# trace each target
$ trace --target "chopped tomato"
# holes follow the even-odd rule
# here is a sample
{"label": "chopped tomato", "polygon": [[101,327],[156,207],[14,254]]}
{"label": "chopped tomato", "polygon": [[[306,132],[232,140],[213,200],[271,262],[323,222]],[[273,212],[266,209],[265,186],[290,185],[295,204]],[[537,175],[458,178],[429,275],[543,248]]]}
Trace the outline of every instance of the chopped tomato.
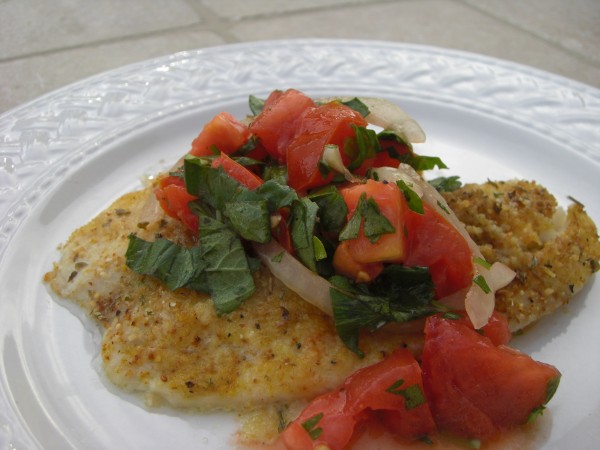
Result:
{"label": "chopped tomato", "polygon": [[390,426],[393,433],[404,438],[415,439],[433,432],[436,428],[434,421],[426,401],[422,379],[421,368],[411,353],[405,349],[397,349],[391,355],[380,362],[357,371],[348,378],[344,383],[347,399],[346,408],[351,411],[362,411],[367,409],[380,412],[389,419],[385,423]]}
{"label": "chopped tomato", "polygon": [[473,267],[472,254],[467,242],[453,226],[432,207],[424,203],[424,214],[419,214],[413,211],[409,210],[405,217],[407,249],[404,264],[408,266],[424,266],[429,268],[432,279],[435,286],[437,299],[444,297],[471,285],[473,274]]}
{"label": "chopped tomato", "polygon": [[[509,327],[507,318],[501,313],[494,311],[487,324],[482,328],[476,331],[484,336],[490,339],[495,346],[508,344],[512,337]],[[473,328],[473,325],[466,312],[453,311],[444,317],[456,317],[456,320],[468,327]]]}
{"label": "chopped tomato", "polygon": [[377,204],[382,215],[386,217],[395,229],[395,233],[382,234],[376,242],[371,242],[364,234],[364,223],[362,224],[357,238],[348,240],[348,252],[357,263],[364,263],[400,261],[405,255],[404,216],[408,207],[405,199],[399,188],[395,184],[379,182],[374,180],[368,180],[363,184],[354,184],[340,190],[349,209],[348,220],[352,217],[358,205],[361,195],[366,194],[366,199],[373,199]]}
{"label": "chopped tomato", "polygon": [[535,361],[526,355],[503,345],[497,346],[487,337],[480,334],[463,321],[447,319],[440,315],[428,317],[425,328],[426,339],[422,356],[423,381],[432,412],[439,428],[467,438],[488,439],[500,433],[525,423],[532,412],[541,407],[547,402],[560,378],[560,372],[552,366]]}
{"label": "chopped tomato", "polygon": [[350,278],[357,282],[364,283],[368,283],[376,278],[384,270],[384,264],[380,262],[368,263],[360,263],[356,261],[350,253],[348,248],[349,246],[349,241],[342,241],[335,250],[333,258],[333,265],[336,273]]}
{"label": "chopped tomato", "polygon": [[357,418],[354,414],[346,412],[346,392],[342,389],[337,389],[317,397],[305,408],[297,419],[291,423],[281,435],[281,439],[288,450],[302,450],[317,449],[321,446],[325,446],[331,450],[343,450],[350,441],[357,423]]}
{"label": "chopped tomato", "polygon": [[323,445],[333,450],[342,449],[350,442],[357,426],[367,420],[371,412],[386,414],[393,419],[386,423],[392,427],[391,431],[399,436],[411,439],[418,438],[435,430],[435,425],[424,396],[420,367],[410,352],[405,349],[398,349],[388,357],[378,363],[359,370],[346,379],[342,387],[318,397],[310,403],[297,419],[288,426],[280,437],[288,449],[315,449]]}
{"label": "chopped tomato", "polygon": [[284,92],[276,91],[266,100],[264,107],[261,113],[257,115],[249,127],[249,131],[260,139],[261,144],[271,156],[282,164],[286,162],[286,154],[289,143],[296,133],[296,128],[298,120],[306,109],[315,105],[312,99],[297,90],[289,89]]}
{"label": "chopped tomato", "polygon": [[251,190],[255,189],[264,183],[262,179],[228,156],[225,153],[221,152],[220,156],[211,162],[211,167],[215,168],[222,167],[226,174],[237,181],[244,186]]}
{"label": "chopped tomato", "polygon": [[214,117],[211,121],[207,123],[199,134],[192,143],[191,154],[197,156],[210,156],[215,154],[214,149],[229,154],[237,150],[247,142],[250,136],[250,133],[245,125],[241,123],[230,114],[226,112],[221,112]]}
{"label": "chopped tomato", "polygon": [[298,191],[303,192],[309,189],[327,184],[333,177],[333,172],[324,176],[319,169],[319,163],[322,158],[325,145],[337,145],[344,158],[344,144],[347,139],[355,137],[355,132],[351,125],[366,126],[367,122],[358,112],[338,102],[332,102],[313,108],[308,108],[302,116],[298,124],[295,137],[291,140],[287,149],[287,161],[289,185]]}
{"label": "chopped tomato", "polygon": [[188,203],[198,198],[188,193],[185,187],[184,181],[182,178],[174,176],[168,176],[160,180],[158,187],[155,190],[155,195],[165,213],[172,217],[180,220],[187,228],[196,233],[198,230],[198,218],[189,208]]}
{"label": "chopped tomato", "polygon": [[361,165],[361,166],[353,171],[356,175],[363,176],[365,175],[368,169],[382,167],[392,167],[396,168],[400,165],[400,160],[390,155],[387,149],[392,149],[399,155],[404,155],[412,152],[411,148],[405,144],[400,143],[396,141],[387,139],[380,139],[380,144],[383,151],[378,152],[374,157],[366,159]]}

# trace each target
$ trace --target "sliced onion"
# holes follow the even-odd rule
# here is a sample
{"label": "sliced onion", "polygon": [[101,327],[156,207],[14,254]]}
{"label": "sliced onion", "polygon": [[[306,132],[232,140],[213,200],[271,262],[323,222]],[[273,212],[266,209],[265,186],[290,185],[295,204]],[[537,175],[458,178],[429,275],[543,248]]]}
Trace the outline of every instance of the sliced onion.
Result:
{"label": "sliced onion", "polygon": [[[394,183],[399,180],[405,181],[428,205],[432,207],[453,226],[467,242],[471,251],[473,260],[483,259],[480,249],[467,232],[466,228],[449,207],[441,194],[421,177],[417,173],[412,167],[406,164],[401,164],[397,169],[386,167],[372,170],[377,174],[378,179]],[[464,296],[464,308],[475,328],[481,328],[487,323],[494,310],[495,302],[495,291],[505,286],[512,281],[515,275],[513,271],[502,263],[496,262],[489,268],[476,263],[473,264],[474,279],[480,275],[484,278],[490,290],[487,294],[479,285],[472,283],[470,287]],[[457,306],[457,297],[447,299]]]}
{"label": "sliced onion", "polygon": [[[409,143],[424,143],[426,138],[424,131],[416,121],[397,105],[387,100],[379,98],[363,97],[357,97],[362,102],[368,107],[370,112],[365,118],[367,122],[393,132],[397,134]],[[319,102],[325,103],[331,101],[337,101],[346,102],[351,100],[355,97],[330,97],[316,100]]]}
{"label": "sliced onion", "polygon": [[272,240],[265,244],[253,243],[253,247],[261,260],[269,269],[274,276],[305,300],[318,308],[330,316],[333,315],[330,296],[330,290],[331,286],[329,282],[320,276],[311,271],[291,255],[275,240]]}
{"label": "sliced onion", "polygon": [[355,182],[359,181],[359,178],[352,174],[344,164],[342,158],[340,151],[338,146],[333,144],[329,144],[324,146],[324,150],[322,160],[327,166],[339,173],[343,174],[346,180],[351,182]]}

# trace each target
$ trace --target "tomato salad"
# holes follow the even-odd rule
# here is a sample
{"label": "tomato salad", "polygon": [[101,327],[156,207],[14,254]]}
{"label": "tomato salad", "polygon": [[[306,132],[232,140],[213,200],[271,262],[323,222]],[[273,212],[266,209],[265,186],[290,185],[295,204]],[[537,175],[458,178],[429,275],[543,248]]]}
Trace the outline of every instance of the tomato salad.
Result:
{"label": "tomato salad", "polygon": [[131,234],[126,264],[139,273],[156,276],[172,289],[184,287],[209,293],[218,314],[229,314],[254,292],[253,274],[261,262],[288,287],[332,317],[338,335],[348,348],[361,357],[359,335],[393,323],[425,333],[424,350],[419,360],[402,348],[378,363],[355,372],[339,388],[315,398],[282,433],[279,440],[289,449],[346,448],[361,425],[376,420],[400,438],[429,440],[439,430],[469,439],[487,441],[536,417],[551,398],[561,377],[558,370],[507,347],[510,336],[506,319],[494,311],[494,292],[510,282],[515,274],[503,264],[486,262],[470,237],[438,192],[458,183],[455,178],[424,181],[419,172],[446,165],[437,157],[416,155],[411,145],[426,139],[418,124],[394,104],[373,98],[335,98],[314,100],[294,89],[272,92],[266,100],[250,97],[251,116],[242,122],[225,112],[217,114],[201,131],[182,163],[157,182],[155,195],[166,214],[181,221],[198,244],[186,248],[161,238],[149,243]]}

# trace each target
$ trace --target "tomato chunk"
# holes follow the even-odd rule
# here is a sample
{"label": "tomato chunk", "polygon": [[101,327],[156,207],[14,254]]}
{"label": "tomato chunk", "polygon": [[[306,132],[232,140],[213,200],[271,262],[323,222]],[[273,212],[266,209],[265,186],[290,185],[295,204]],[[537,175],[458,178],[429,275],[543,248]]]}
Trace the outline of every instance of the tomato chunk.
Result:
{"label": "tomato chunk", "polygon": [[278,91],[274,91],[266,101],[262,112],[258,114],[249,127],[249,131],[260,139],[260,143],[272,157],[282,164],[286,162],[286,154],[289,143],[296,133],[297,123],[304,111],[308,108],[316,106],[314,101],[302,93],[293,89],[289,89],[284,92]]}
{"label": "tomato chunk", "polygon": [[219,157],[213,160],[211,167],[215,168],[222,167],[226,174],[237,181],[244,186],[251,190],[255,189],[263,184],[263,180],[240,164],[222,152]]}
{"label": "tomato chunk", "polygon": [[383,422],[390,427],[393,433],[404,438],[415,439],[434,432],[436,427],[425,396],[420,366],[411,353],[405,349],[397,349],[389,357],[374,365],[358,370],[347,379],[344,385],[346,390],[347,402],[346,409],[352,411],[362,411],[367,409],[380,412],[389,419]]}
{"label": "tomato chunk", "polygon": [[488,439],[503,431],[511,429],[526,422],[533,411],[544,406],[551,396],[560,378],[560,372],[553,366],[535,361],[528,356],[503,345],[497,346],[487,337],[480,334],[463,321],[448,319],[441,314],[427,318],[425,329],[426,337],[422,358],[423,380],[428,399],[438,427],[467,438]]}
{"label": "tomato chunk", "polygon": [[185,187],[184,180],[175,176],[167,176],[160,180],[158,186],[154,192],[156,197],[166,214],[181,221],[189,230],[195,233],[198,231],[198,218],[189,208],[188,203],[198,198],[188,193]]}
{"label": "tomato chunk", "polygon": [[299,121],[295,137],[290,142],[287,152],[287,161],[289,185],[298,191],[303,192],[309,189],[327,184],[333,177],[333,173],[324,176],[319,169],[319,163],[322,158],[325,145],[337,145],[343,157],[344,144],[347,139],[355,137],[355,132],[352,125],[361,126],[366,126],[367,122],[358,112],[338,102],[332,102],[313,108],[308,108],[304,113]]}
{"label": "tomato chunk", "polygon": [[473,274],[473,267],[472,254],[467,242],[453,226],[432,207],[424,203],[424,214],[419,214],[409,209],[405,218],[407,238],[407,249],[404,264],[410,266],[424,266],[429,268],[432,279],[435,286],[437,298],[441,298],[471,285]]}
{"label": "tomato chunk", "polygon": [[349,210],[348,215],[348,221],[353,216],[363,193],[367,199],[373,199],[377,204],[382,215],[386,217],[395,229],[394,233],[382,234],[376,242],[372,242],[364,235],[364,223],[362,224],[357,238],[348,240],[348,252],[357,263],[388,262],[401,262],[405,256],[404,217],[408,208],[404,197],[400,190],[395,184],[379,182],[374,180],[369,180],[363,184],[354,184],[340,190]]}
{"label": "tomato chunk", "polygon": [[342,449],[350,442],[358,425],[368,420],[373,412],[389,419],[384,422],[394,434],[411,440],[435,431],[435,425],[423,392],[421,369],[411,353],[405,349],[398,349],[385,359],[375,364],[359,370],[347,378],[341,388],[322,395],[313,400],[295,421],[288,426],[281,436],[282,441],[288,449],[314,449],[324,445],[333,450]]}
{"label": "tomato chunk", "polygon": [[250,133],[245,125],[241,123],[230,114],[226,112],[221,112],[214,117],[210,122],[206,124],[202,130],[192,143],[191,154],[197,156],[209,156],[215,154],[214,149],[218,151],[230,154],[242,147],[249,139]]}
{"label": "tomato chunk", "polygon": [[384,270],[384,264],[380,262],[368,263],[363,263],[357,262],[349,251],[349,241],[342,241],[336,249],[333,258],[333,265],[336,273],[340,274],[352,279],[357,282],[367,283],[373,281]]}
{"label": "tomato chunk", "polygon": [[297,419],[288,426],[281,436],[282,441],[288,450],[299,450],[316,449],[323,445],[332,450],[343,450],[350,441],[357,423],[357,417],[346,412],[346,392],[340,388],[317,397],[305,408]]}

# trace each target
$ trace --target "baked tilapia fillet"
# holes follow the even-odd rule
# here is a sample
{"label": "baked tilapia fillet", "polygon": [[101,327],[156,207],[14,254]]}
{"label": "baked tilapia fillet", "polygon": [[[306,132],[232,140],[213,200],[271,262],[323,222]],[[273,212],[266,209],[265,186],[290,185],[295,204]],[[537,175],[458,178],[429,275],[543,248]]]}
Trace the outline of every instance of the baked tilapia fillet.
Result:
{"label": "baked tilapia fillet", "polygon": [[[421,335],[391,326],[361,336],[362,359],[348,349],[340,340],[329,316],[305,301],[275,278],[263,267],[255,274],[256,292],[233,313],[218,316],[207,295],[183,288],[171,291],[155,278],[132,272],[124,261],[131,232],[148,241],[160,236],[186,246],[195,244],[180,223],[159,213],[151,221],[141,219],[146,213],[151,192],[149,188],[122,197],[86,225],[76,230],[60,249],[60,259],[44,279],[57,296],[79,305],[102,329],[101,356],[106,377],[118,387],[143,394],[149,405],[164,402],[179,407],[244,410],[286,404],[311,397],[340,385],[349,374],[361,367],[378,361],[400,346],[409,348],[418,355],[422,341]],[[521,329],[569,302],[598,268],[600,249],[596,227],[581,205],[574,203],[564,214],[547,190],[533,182],[507,181],[465,186],[444,196],[489,261],[501,261],[518,273],[513,282],[496,293],[496,308],[507,315],[513,331]]]}

